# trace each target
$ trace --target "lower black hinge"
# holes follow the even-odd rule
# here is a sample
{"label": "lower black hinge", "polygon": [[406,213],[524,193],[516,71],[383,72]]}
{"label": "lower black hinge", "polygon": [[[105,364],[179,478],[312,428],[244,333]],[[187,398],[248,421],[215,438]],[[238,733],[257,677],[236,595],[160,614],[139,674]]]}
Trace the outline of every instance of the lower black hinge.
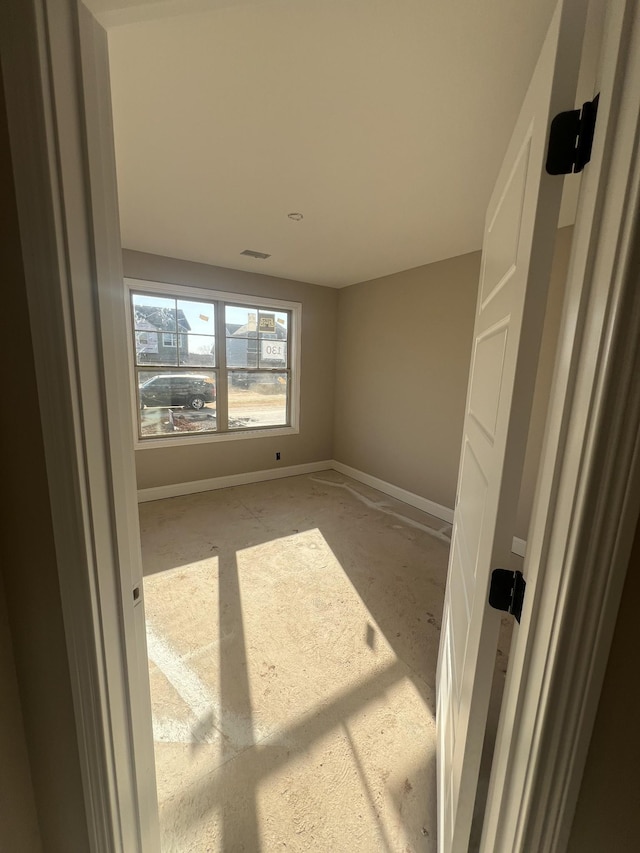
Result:
{"label": "lower black hinge", "polygon": [[590,160],[598,107],[599,94],[592,101],[584,102],[582,110],[578,109],[562,112],[555,116],[551,123],[546,164],[547,173],[553,175],[560,175],[581,172]]}
{"label": "lower black hinge", "polygon": [[498,568],[492,571],[489,595],[489,603],[493,608],[510,613],[520,623],[526,584],[522,572],[503,569]]}

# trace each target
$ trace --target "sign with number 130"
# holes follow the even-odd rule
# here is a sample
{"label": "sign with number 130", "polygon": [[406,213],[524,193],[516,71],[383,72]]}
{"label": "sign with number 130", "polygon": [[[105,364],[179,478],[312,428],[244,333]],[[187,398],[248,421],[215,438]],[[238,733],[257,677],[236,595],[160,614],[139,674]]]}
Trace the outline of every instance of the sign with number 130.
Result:
{"label": "sign with number 130", "polygon": [[261,359],[264,361],[276,361],[282,363],[286,361],[286,347],[287,345],[285,341],[277,341],[263,340],[261,343]]}

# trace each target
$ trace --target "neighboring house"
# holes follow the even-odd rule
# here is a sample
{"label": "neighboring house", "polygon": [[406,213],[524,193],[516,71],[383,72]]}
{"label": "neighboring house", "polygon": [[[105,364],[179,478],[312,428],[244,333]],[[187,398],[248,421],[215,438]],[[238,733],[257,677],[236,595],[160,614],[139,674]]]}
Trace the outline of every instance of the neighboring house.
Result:
{"label": "neighboring house", "polygon": [[[180,308],[176,312],[150,305],[136,305],[134,311],[137,363],[141,365],[146,364],[175,366],[177,362],[184,364],[188,363],[188,340],[187,333],[191,331],[191,327],[184,313]],[[176,358],[176,348],[178,349],[179,359]]]}
{"label": "neighboring house", "polygon": [[[257,369],[262,368],[272,369],[286,366],[286,329],[277,321],[275,325],[275,331],[271,333],[261,332],[259,345],[256,313],[250,313],[246,324],[238,326],[227,326],[227,363],[229,367]],[[274,352],[274,348],[265,346],[267,341],[283,341],[283,346]]]}

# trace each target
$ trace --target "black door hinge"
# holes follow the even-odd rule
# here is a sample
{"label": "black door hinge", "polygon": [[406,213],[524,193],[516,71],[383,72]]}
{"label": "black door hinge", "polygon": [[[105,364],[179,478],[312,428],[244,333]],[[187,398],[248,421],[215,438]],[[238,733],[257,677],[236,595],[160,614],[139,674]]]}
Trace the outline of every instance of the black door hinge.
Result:
{"label": "black door hinge", "polygon": [[512,614],[519,624],[522,610],[526,584],[521,571],[512,571],[498,568],[492,571],[489,595],[489,604],[494,608]]}
{"label": "black door hinge", "polygon": [[593,101],[583,103],[582,111],[578,109],[559,113],[554,118],[551,123],[546,164],[547,173],[553,175],[561,175],[580,172],[590,160],[598,106],[599,94]]}

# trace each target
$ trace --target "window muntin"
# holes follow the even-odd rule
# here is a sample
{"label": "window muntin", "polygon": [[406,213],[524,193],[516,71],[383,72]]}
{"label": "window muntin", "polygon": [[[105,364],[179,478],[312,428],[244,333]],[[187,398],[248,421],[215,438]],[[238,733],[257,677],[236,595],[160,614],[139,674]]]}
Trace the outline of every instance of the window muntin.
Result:
{"label": "window muntin", "polygon": [[132,287],[138,283],[130,282],[134,372],[136,382],[137,436],[140,443],[153,439],[176,439],[185,436],[232,434],[240,435],[249,431],[292,428],[292,393],[297,389],[292,380],[291,321],[296,311],[282,308],[274,301],[245,303],[243,298],[206,300],[188,297],[175,289],[170,294]]}

